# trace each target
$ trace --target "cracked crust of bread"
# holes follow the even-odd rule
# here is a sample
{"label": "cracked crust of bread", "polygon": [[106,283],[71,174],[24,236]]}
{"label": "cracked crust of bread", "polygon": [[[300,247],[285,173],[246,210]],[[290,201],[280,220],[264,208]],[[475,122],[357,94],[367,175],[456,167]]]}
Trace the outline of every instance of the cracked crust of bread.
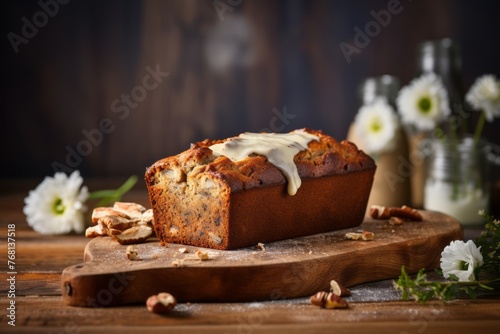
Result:
{"label": "cracked crust of bread", "polygon": [[[280,170],[270,163],[265,156],[255,154],[239,161],[232,161],[226,157],[213,155],[210,146],[227,140],[207,140],[192,144],[189,149],[177,155],[161,159],[146,170],[145,178],[155,219],[155,232],[163,243],[173,242],[220,249],[225,249],[244,244],[240,242],[235,244],[230,241],[231,226],[238,223],[233,220],[234,204],[232,208],[231,199],[234,195],[275,186],[286,188],[286,179]],[[308,129],[297,130],[314,134],[320,139],[309,142],[307,149],[296,154],[294,158],[298,173],[302,180],[314,179],[354,174],[355,172],[374,171],[376,167],[374,161],[352,143],[347,141],[340,142],[320,131]],[[366,195],[360,197],[368,197],[371,186],[370,182]],[[303,182],[302,187],[306,187],[308,182]],[[252,214],[252,208],[248,208],[248,213]]]}

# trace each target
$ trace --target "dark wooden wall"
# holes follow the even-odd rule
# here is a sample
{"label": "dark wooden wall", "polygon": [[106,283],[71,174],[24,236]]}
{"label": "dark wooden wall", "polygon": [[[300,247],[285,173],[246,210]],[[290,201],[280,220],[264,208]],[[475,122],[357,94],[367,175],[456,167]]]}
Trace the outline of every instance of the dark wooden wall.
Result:
{"label": "dark wooden wall", "polygon": [[[464,86],[468,88],[476,76],[487,73],[500,75],[499,6],[497,1],[401,0],[402,10],[348,63],[339,48],[340,42],[353,43],[355,26],[362,28],[373,19],[369,11],[387,9],[388,1],[295,1],[219,0],[228,6],[220,16],[212,1],[89,1],[73,0],[58,9],[26,44],[19,44],[17,54],[7,36],[11,32],[21,35],[24,16],[33,23],[33,15],[42,10],[37,1],[16,1],[5,4],[2,13],[2,82],[1,114],[2,152],[1,177],[39,177],[52,174],[54,165],[80,169],[85,176],[113,176],[142,175],[146,167],[158,159],[186,149],[191,142],[208,138],[221,138],[247,131],[272,130],[287,131],[305,126],[320,129],[342,139],[358,108],[357,87],[364,77],[386,74],[397,75],[404,85],[416,75],[416,48],[422,40],[453,37],[462,48]],[[499,143],[498,121],[488,126],[486,136]],[[156,68],[166,73],[154,80],[146,76]],[[81,161],[74,155],[67,161],[68,151],[81,151]],[[93,143],[84,135],[85,130],[92,134]],[[133,95],[127,105],[126,95]]]}

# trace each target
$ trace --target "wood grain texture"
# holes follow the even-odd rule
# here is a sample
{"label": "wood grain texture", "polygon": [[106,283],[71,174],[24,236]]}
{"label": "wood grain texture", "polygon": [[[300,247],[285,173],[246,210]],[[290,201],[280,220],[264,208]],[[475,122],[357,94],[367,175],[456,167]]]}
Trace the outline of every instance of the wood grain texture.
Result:
{"label": "wood grain texture", "polygon": [[[340,47],[341,42],[355,46],[356,28],[364,31],[367,24],[375,21],[371,13],[387,9],[388,0],[330,1],[230,1],[229,9],[220,18],[211,1],[182,0],[160,1],[113,1],[98,3],[73,1],[61,6],[55,17],[15,53],[8,40],[4,40],[4,80],[1,119],[2,153],[9,158],[9,163],[0,165],[0,175],[29,177],[53,174],[52,161],[66,163],[67,145],[76,150],[78,143],[87,139],[81,132],[98,128],[101,119],[110,118],[115,127],[76,167],[86,175],[109,176],[139,174],[156,159],[183,151],[193,142],[207,138],[224,138],[245,131],[256,131],[271,127],[275,109],[294,116],[284,122],[279,120],[273,125],[282,132],[306,126],[321,129],[339,139],[344,138],[359,106],[357,87],[367,76],[396,75],[404,85],[417,75],[416,52],[418,44],[424,40],[446,37],[453,37],[462,46],[465,88],[481,73],[500,74],[499,51],[495,43],[498,2],[490,1],[480,5],[465,1],[402,1],[402,12],[392,16],[390,23],[366,43],[360,40],[363,45],[348,64]],[[126,112],[114,112],[113,103],[143,84],[147,66],[157,66],[170,75]],[[1,14],[5,36],[9,31],[21,35],[22,17],[30,18],[41,9],[37,1],[12,1]],[[499,143],[498,121],[485,128],[485,137]]]}
{"label": "wood grain texture", "polygon": [[[78,306],[89,306],[89,300],[100,306],[124,305],[144,302],[148,296],[163,291],[171,292],[180,302],[239,302],[301,297],[311,295],[318,291],[328,289],[330,280],[335,279],[347,286],[399,276],[401,266],[405,265],[409,272],[415,272],[422,268],[435,268],[438,264],[441,251],[450,241],[463,238],[462,228],[457,221],[441,213],[423,212],[424,222],[409,222],[397,227],[391,225],[386,221],[365,220],[359,228],[376,233],[375,240],[366,242],[345,240],[345,233],[359,229],[349,229],[271,243],[265,245],[265,252],[254,248],[247,248],[229,251],[209,250],[210,261],[197,261],[193,254],[197,248],[171,244],[165,248],[155,240],[135,246],[142,261],[129,261],[125,255],[125,248],[110,237],[97,238],[89,242],[85,250],[85,263],[72,266],[64,270],[61,279],[63,300],[66,304]],[[186,247],[190,253],[182,255],[179,251],[179,247]],[[174,260],[184,262],[183,266],[177,267],[172,264]],[[211,288],[198,289],[200,284]]]}
{"label": "wood grain texture", "polygon": [[[19,300],[18,325],[11,331],[17,333],[49,333],[69,331],[85,333],[92,332],[126,333],[151,332],[207,333],[316,333],[320,332],[353,333],[401,332],[414,333],[443,333],[451,330],[455,333],[469,333],[474,330],[483,333],[495,333],[499,325],[500,303],[496,300],[481,299],[476,301],[464,300],[445,303],[435,301],[422,305],[412,302],[351,303],[348,310],[327,310],[311,305],[307,298],[260,303],[181,303],[169,314],[162,316],[148,312],[144,305],[121,307],[97,308],[76,308],[63,305],[58,297],[45,297],[24,297]],[[7,332],[9,328],[3,321],[0,325],[2,333]],[[3,296],[0,301],[5,301]]]}
{"label": "wood grain texture", "polygon": [[[497,332],[500,325],[500,299],[460,299],[445,303],[434,301],[424,305],[409,301],[400,301],[397,295],[386,296],[394,293],[389,279],[350,288],[354,295],[348,299],[350,308],[346,310],[324,310],[309,304],[308,298],[282,299],[271,301],[236,303],[179,303],[171,314],[164,316],[149,313],[144,304],[121,307],[90,307],[82,308],[65,305],[61,297],[61,271],[68,265],[81,261],[88,240],[80,235],[58,236],[43,236],[32,231],[28,226],[22,213],[23,198],[37,182],[18,180],[0,183],[0,235],[6,236],[8,224],[16,224],[16,237],[19,242],[16,260],[27,265],[18,273],[16,283],[16,328],[7,324],[8,318],[3,315],[0,325],[0,333],[150,333],[225,333],[229,334],[254,333],[375,333],[379,332],[390,333],[429,334],[451,332],[455,334],[477,332],[484,334]],[[115,187],[121,182],[110,183],[105,180],[89,180],[92,189]],[[147,194],[143,191],[127,194],[127,200],[147,201]],[[4,284],[0,284],[0,305],[6,306],[10,302]],[[200,276],[196,290],[211,289]],[[52,253],[50,261],[44,260],[48,244]],[[6,243],[0,243],[0,254],[6,254]]]}

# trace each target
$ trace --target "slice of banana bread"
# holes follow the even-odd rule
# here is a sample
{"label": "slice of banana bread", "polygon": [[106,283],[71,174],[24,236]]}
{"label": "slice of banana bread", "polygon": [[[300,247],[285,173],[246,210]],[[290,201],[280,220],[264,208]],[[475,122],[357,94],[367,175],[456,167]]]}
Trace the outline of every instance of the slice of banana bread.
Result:
{"label": "slice of banana bread", "polygon": [[[145,178],[154,215],[154,225],[156,234],[162,243],[178,243],[217,249],[233,249],[252,245],[357,226],[363,219],[376,167],[374,161],[352,143],[345,141],[339,142],[320,131],[302,129],[293,131],[289,134],[269,135],[243,134],[238,137],[221,140],[206,140],[191,145],[191,148],[177,155],[159,160],[146,170]],[[293,164],[280,163],[280,157],[293,159]],[[237,147],[241,157],[235,157],[231,148]],[[267,149],[262,150],[262,141],[274,146],[264,145]],[[295,187],[289,185],[294,181]]]}

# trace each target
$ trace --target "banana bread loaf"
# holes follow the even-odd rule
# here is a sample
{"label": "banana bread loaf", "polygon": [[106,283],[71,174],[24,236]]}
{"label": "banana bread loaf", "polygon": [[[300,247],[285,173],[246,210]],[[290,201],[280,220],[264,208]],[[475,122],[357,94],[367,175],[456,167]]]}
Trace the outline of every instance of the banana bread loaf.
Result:
{"label": "banana bread loaf", "polygon": [[320,131],[302,129],[286,134],[246,134],[223,140],[206,140],[191,145],[191,148],[177,155],[159,160],[146,170],[145,179],[154,216],[154,226],[156,234],[162,243],[178,243],[217,249],[234,249],[263,243],[357,226],[363,221],[365,211],[376,167],[374,161],[352,143],[345,141],[339,142]]}

